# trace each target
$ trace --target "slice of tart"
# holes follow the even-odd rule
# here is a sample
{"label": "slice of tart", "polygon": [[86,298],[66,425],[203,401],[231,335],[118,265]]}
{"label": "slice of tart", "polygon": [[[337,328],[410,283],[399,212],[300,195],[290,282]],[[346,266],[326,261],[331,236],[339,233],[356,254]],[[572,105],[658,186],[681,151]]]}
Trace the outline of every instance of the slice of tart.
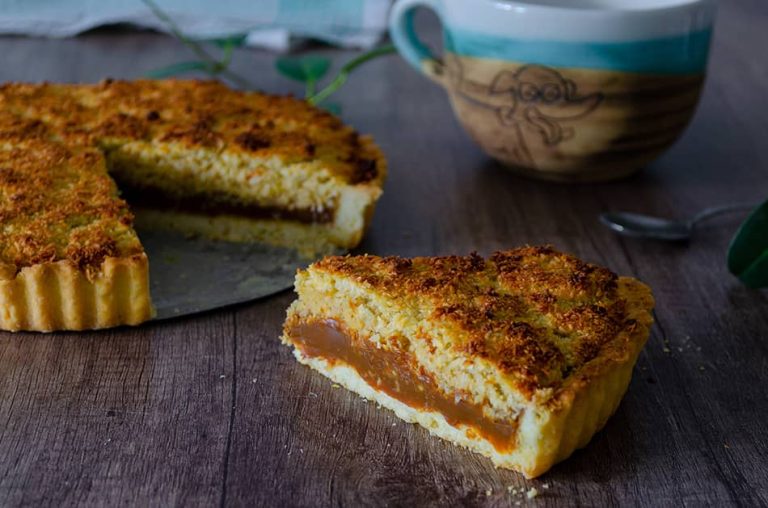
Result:
{"label": "slice of tart", "polygon": [[328,257],[297,273],[296,283],[298,299],[289,308],[282,341],[293,346],[296,358],[343,386],[394,411],[403,420],[418,423],[436,435],[489,457],[496,466],[517,470],[528,477],[536,477],[589,441],[616,409],[627,388],[636,359],[649,334],[653,301],[650,289],[642,283],[545,247],[530,247],[495,253],[487,260],[477,255],[426,258]]}
{"label": "slice of tart", "polygon": [[46,141],[30,135],[10,142],[7,136],[0,144],[0,328],[7,330],[33,330],[48,331],[58,329],[78,330],[141,323],[152,316],[148,279],[147,257],[131,225],[132,217],[125,202],[119,198],[114,182],[107,175],[103,155],[98,150]]}
{"label": "slice of tart", "polygon": [[357,246],[369,222],[387,172],[384,157],[369,137],[361,136],[329,113],[295,98],[232,90],[217,82],[164,80],[107,81],[94,85],[38,84],[8,84],[0,86],[0,305],[0,330],[77,330],[139,323],[152,317],[147,284],[147,260],[133,227],[133,214],[146,227],[172,229],[222,240],[265,243],[295,248],[308,257]]}

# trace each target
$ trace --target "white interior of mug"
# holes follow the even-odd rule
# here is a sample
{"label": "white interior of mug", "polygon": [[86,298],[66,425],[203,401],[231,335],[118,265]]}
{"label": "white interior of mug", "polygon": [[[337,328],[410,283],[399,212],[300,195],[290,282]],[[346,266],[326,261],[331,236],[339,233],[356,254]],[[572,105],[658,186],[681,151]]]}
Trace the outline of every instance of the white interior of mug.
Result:
{"label": "white interior of mug", "polygon": [[495,0],[497,3],[515,5],[525,5],[554,7],[572,9],[593,9],[627,11],[632,11],[654,9],[659,9],[682,6],[696,3],[701,0]]}

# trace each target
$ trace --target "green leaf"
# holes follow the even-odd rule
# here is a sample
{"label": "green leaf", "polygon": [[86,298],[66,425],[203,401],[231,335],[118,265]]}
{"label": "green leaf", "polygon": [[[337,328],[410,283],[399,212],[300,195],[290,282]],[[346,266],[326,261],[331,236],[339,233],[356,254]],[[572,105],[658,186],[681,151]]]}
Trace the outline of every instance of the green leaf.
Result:
{"label": "green leaf", "polygon": [[728,249],[728,270],[735,275],[747,286],[753,288],[768,287],[768,200],[752,212],[736,233]]}
{"label": "green leaf", "polygon": [[207,41],[214,44],[222,49],[227,48],[236,47],[240,47],[244,45],[248,34],[240,34],[232,36],[223,38],[211,39]]}
{"label": "green leaf", "polygon": [[331,63],[330,59],[323,57],[310,55],[301,57],[282,57],[277,59],[275,63],[277,70],[285,76],[291,79],[305,83],[318,81],[327,73]]}
{"label": "green leaf", "polygon": [[196,71],[210,72],[210,66],[208,63],[201,61],[185,61],[150,71],[145,74],[148,78],[159,79]]}

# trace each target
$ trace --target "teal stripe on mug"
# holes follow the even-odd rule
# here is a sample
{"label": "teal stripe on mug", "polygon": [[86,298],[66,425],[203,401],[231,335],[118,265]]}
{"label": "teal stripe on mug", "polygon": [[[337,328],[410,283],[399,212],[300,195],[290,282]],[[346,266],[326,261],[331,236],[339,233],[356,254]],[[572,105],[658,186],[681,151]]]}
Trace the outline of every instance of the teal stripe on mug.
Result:
{"label": "teal stripe on mug", "polygon": [[572,67],[661,74],[688,74],[704,72],[712,30],[705,30],[681,36],[629,42],[580,42],[525,40],[496,36],[450,28],[446,32],[445,49],[459,55],[539,64],[560,67]]}

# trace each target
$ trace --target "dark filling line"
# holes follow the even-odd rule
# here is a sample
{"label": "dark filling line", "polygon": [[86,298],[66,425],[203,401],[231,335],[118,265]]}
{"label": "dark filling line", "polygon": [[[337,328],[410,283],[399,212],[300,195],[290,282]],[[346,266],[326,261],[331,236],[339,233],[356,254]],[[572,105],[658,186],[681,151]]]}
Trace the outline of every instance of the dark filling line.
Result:
{"label": "dark filling line", "polygon": [[345,333],[339,323],[331,319],[302,323],[289,330],[289,337],[305,356],[323,359],[333,364],[342,363],[349,365],[372,387],[415,409],[441,413],[451,426],[469,426],[474,432],[491,443],[497,451],[502,453],[515,449],[518,421],[497,421],[485,416],[481,406],[447,395],[440,390],[430,373],[416,371],[408,353],[380,350],[367,341],[353,339],[349,334]]}
{"label": "dark filling line", "polygon": [[331,209],[318,210],[314,209],[288,209],[277,207],[266,207],[257,205],[233,202],[221,194],[213,193],[202,193],[184,196],[170,196],[168,192],[152,187],[139,188],[118,183],[122,196],[130,205],[192,213],[201,212],[211,215],[232,215],[255,219],[290,220],[308,224],[317,223],[333,223],[335,210]]}

